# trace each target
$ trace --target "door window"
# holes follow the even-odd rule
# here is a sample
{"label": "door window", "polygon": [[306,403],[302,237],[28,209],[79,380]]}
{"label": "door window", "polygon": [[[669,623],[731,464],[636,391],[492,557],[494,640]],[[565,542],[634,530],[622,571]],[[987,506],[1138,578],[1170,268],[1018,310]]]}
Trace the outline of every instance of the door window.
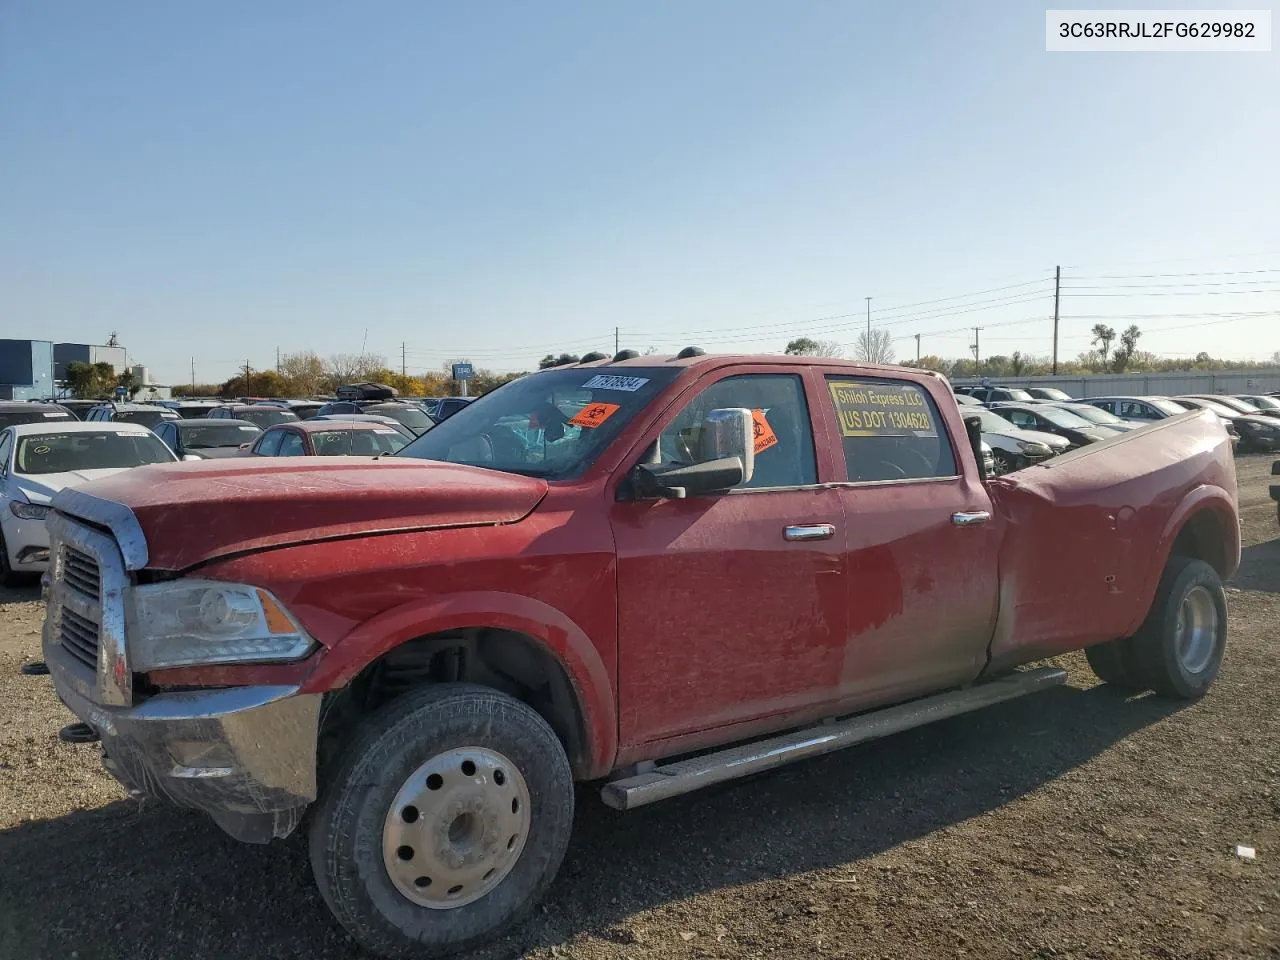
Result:
{"label": "door window", "polygon": [[294,431],[281,431],[283,437],[280,443],[278,454],[280,456],[303,456],[305,453],[303,442],[301,435]]}
{"label": "door window", "polygon": [[751,480],[740,486],[751,489],[810,485],[816,483],[816,460],[810,416],[801,379],[798,375],[765,374],[728,377],[709,386],[696,397],[672,420],[659,437],[654,461],[666,464],[691,464],[699,462],[700,435],[703,423],[712,410],[727,408],[746,408],[753,412],[756,431],[754,472]]}
{"label": "door window", "polygon": [[258,442],[254,452],[263,456],[275,456],[279,451],[284,431],[275,430],[266,432]]}
{"label": "door window", "polygon": [[1024,411],[1018,410],[1004,410],[999,412],[1018,427],[1025,429],[1038,429],[1038,424],[1036,418],[1032,415]]}
{"label": "door window", "polygon": [[12,446],[12,435],[6,432],[0,439],[0,475],[7,473],[9,458]]}
{"label": "door window", "polygon": [[829,374],[826,378],[829,396],[835,410],[842,441],[848,480],[858,482],[949,477],[957,476],[956,461],[948,434],[933,399],[920,385],[904,381]]}
{"label": "door window", "polygon": [[1152,410],[1144,403],[1133,401],[1123,401],[1119,403],[1120,408],[1119,415],[1124,418],[1145,419],[1154,419]]}

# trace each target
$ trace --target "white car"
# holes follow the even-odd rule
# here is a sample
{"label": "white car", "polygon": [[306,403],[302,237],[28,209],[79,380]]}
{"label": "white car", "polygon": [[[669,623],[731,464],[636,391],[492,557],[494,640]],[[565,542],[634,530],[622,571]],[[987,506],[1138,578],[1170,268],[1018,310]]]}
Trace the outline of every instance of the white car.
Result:
{"label": "white car", "polygon": [[981,440],[991,447],[996,464],[996,474],[1002,474],[1040,462],[1065,451],[1071,445],[1066,438],[1048,433],[1020,428],[991,410],[966,408],[961,412],[965,418],[978,417],[981,422]]}
{"label": "white car", "polygon": [[176,456],[145,426],[128,423],[49,422],[14,425],[0,432],[0,581],[11,586],[21,575],[43,573],[49,561],[49,541],[45,523],[51,500],[58,491],[147,464],[176,462]]}

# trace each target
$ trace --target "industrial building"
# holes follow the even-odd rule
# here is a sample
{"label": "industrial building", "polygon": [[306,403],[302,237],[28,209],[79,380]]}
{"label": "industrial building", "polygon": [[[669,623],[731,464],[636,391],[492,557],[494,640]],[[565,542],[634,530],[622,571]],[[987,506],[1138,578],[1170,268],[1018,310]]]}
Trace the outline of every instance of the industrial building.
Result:
{"label": "industrial building", "polygon": [[126,366],[125,348],[118,346],[104,346],[32,340],[0,339],[0,400],[21,400],[42,399],[58,395],[57,385],[65,380],[67,364],[75,362],[95,363],[104,362],[110,364],[114,373],[122,372]]}

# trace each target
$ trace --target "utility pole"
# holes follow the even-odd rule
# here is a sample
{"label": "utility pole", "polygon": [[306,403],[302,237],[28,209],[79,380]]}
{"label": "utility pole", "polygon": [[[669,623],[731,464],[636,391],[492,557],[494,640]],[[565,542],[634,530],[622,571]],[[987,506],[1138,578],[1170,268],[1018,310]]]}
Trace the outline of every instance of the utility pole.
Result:
{"label": "utility pole", "polygon": [[871,341],[871,297],[866,297],[866,330],[865,355],[863,359],[869,362],[871,357],[871,350],[872,346]]}
{"label": "utility pole", "polygon": [[191,377],[192,395],[194,396],[196,389],[196,378],[194,356],[191,356]]}
{"label": "utility pole", "polygon": [[277,346],[276,351],[276,363],[275,368],[277,373],[280,373],[281,369],[281,355],[279,346]]}
{"label": "utility pole", "polygon": [[1052,372],[1055,377],[1058,373],[1059,314],[1061,270],[1062,266],[1058,265],[1055,270],[1054,314],[1053,323],[1053,349]]}
{"label": "utility pole", "polygon": [[245,394],[246,398],[252,395],[250,387],[250,362],[247,358],[244,369],[245,383]]}
{"label": "utility pole", "polygon": [[402,378],[407,376],[406,345],[404,341],[402,341]]}
{"label": "utility pole", "polygon": [[615,356],[620,350],[620,337],[619,328],[615,325]]}
{"label": "utility pole", "polygon": [[973,329],[975,334],[974,341],[972,348],[973,349],[976,363],[980,364],[980,338],[979,336],[981,327],[974,327]]}
{"label": "utility pole", "polygon": [[917,350],[916,351],[917,355],[916,358],[917,364],[918,366],[921,358],[921,334],[916,333],[915,337]]}

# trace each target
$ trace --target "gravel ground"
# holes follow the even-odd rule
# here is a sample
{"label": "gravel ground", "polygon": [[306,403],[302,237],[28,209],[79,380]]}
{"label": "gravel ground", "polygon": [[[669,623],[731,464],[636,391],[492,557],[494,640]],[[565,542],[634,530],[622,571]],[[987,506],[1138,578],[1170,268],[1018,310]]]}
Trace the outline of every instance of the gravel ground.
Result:
{"label": "gravel ground", "polygon": [[[1128,698],[1097,684],[1080,654],[1059,658],[1071,675],[1068,686],[743,782],[625,814],[610,812],[585,788],[580,795],[576,838],[548,901],[531,919],[481,957],[677,958],[798,957],[919,958],[1280,958],[1280,536],[1267,488],[1270,457],[1241,457],[1239,469],[1246,560],[1230,591],[1231,640],[1224,672],[1208,697],[1191,706],[1145,697]],[[95,748],[62,745],[54,733],[70,719],[44,679],[18,675],[20,663],[37,657],[41,608],[28,592],[0,592],[0,958],[355,958],[363,955],[331,921],[310,880],[304,845],[298,838],[264,847],[243,846],[227,838],[201,815],[130,801],[98,765]],[[1235,856],[1237,843],[1257,848],[1253,862]]]}

